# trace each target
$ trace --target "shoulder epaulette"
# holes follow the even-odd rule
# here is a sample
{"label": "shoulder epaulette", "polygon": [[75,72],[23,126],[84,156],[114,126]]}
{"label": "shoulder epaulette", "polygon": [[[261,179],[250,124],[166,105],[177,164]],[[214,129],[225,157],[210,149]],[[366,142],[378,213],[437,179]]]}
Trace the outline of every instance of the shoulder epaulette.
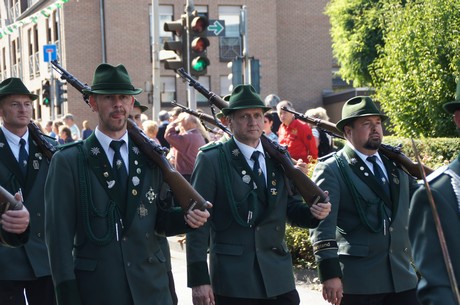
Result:
{"label": "shoulder epaulette", "polygon": [[82,140],[78,140],[70,143],[61,144],[56,147],[57,149],[61,150],[66,149],[70,147],[73,147],[74,146],[83,144],[84,141]]}
{"label": "shoulder epaulette", "polygon": [[[438,168],[433,172],[426,177],[428,183],[434,180],[444,173],[448,168],[447,164]],[[423,184],[423,180],[418,182],[420,183],[418,184]]]}
{"label": "shoulder epaulette", "polygon": [[324,161],[328,159],[333,156],[335,152],[332,152],[330,153],[319,158],[318,157],[318,161]]}
{"label": "shoulder epaulette", "polygon": [[201,151],[205,151],[216,148],[223,144],[224,143],[217,141],[213,141],[215,142],[211,142],[201,147],[200,148]]}

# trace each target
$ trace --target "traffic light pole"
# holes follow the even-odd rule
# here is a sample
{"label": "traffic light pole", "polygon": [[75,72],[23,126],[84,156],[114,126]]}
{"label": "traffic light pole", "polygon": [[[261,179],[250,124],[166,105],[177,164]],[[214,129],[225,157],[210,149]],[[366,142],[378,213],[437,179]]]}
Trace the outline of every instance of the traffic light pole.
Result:
{"label": "traffic light pole", "polygon": [[[194,0],[187,0],[186,3],[186,13],[187,17],[186,24],[186,39],[187,43],[186,44],[187,58],[185,70],[189,73],[190,73],[190,43],[191,43],[190,39],[190,35],[191,29],[190,30],[191,19],[192,13],[194,9]],[[187,86],[187,91],[188,107],[193,110],[196,110],[197,106],[196,100],[195,91],[191,86]]]}
{"label": "traffic light pole", "polygon": [[240,11],[240,22],[241,26],[240,31],[243,37],[243,49],[242,53],[244,64],[244,76],[243,78],[244,84],[251,84],[250,76],[251,74],[249,70],[250,63],[249,62],[249,50],[248,46],[247,21],[247,6],[243,5],[241,10]]}
{"label": "traffic light pole", "polygon": [[50,101],[50,112],[51,120],[54,121],[55,119],[55,109],[54,105],[55,97],[54,99],[55,92],[54,87],[55,89],[55,83],[53,75],[53,71],[51,63],[51,61],[49,61],[50,79],[49,97]]}

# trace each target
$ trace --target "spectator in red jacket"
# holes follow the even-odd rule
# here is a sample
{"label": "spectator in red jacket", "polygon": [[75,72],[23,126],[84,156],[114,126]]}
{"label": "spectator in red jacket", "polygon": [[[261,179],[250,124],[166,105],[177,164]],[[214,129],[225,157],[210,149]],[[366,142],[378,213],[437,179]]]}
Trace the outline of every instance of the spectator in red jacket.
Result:
{"label": "spectator in red jacket", "polygon": [[309,164],[313,159],[318,159],[318,151],[315,139],[313,136],[311,128],[307,124],[295,119],[294,114],[283,110],[280,108],[285,107],[294,112],[294,108],[291,102],[284,100],[277,104],[277,111],[282,123],[278,131],[279,143],[287,146],[289,152],[292,158],[296,160],[300,159]]}

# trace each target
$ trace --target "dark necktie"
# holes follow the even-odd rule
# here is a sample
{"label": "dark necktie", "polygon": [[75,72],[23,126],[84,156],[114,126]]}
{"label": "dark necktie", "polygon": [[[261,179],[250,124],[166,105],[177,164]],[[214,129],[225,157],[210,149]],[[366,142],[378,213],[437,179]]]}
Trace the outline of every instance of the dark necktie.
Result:
{"label": "dark necktie", "polygon": [[112,165],[116,178],[116,182],[119,183],[120,190],[123,196],[125,196],[121,198],[126,198],[127,183],[128,177],[126,167],[121,156],[120,150],[121,146],[125,143],[123,140],[119,141],[114,141],[114,140],[110,143],[110,147],[114,150],[114,155]]}
{"label": "dark necktie", "polygon": [[251,158],[254,162],[253,171],[254,172],[256,185],[260,188],[263,189],[266,187],[265,177],[260,167],[259,160],[259,155],[262,153],[258,151],[254,151],[252,155],[251,154]]}
{"label": "dark necktie", "polygon": [[18,159],[19,166],[23,175],[23,177],[26,177],[27,169],[28,158],[28,154],[25,148],[26,141],[25,140],[21,138],[19,142],[20,143],[19,156],[19,161]]}
{"label": "dark necktie", "polygon": [[390,194],[390,190],[388,182],[381,168],[377,163],[376,161],[377,157],[374,155],[375,156],[371,156],[367,157],[367,161],[371,162],[373,165],[374,176],[376,177],[379,183],[387,194],[389,195]]}

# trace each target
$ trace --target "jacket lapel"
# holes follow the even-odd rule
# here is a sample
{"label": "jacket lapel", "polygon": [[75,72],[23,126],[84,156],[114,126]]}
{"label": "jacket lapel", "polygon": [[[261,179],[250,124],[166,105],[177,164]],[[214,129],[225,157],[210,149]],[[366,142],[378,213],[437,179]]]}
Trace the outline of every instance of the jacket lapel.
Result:
{"label": "jacket lapel", "polygon": [[247,162],[244,156],[232,138],[224,145],[227,149],[226,150],[229,160],[232,160],[231,166],[233,166],[239,175],[243,182],[244,182],[251,188],[255,190],[259,198],[262,202],[265,202],[265,195],[266,189],[257,188],[255,182],[255,175],[251,168]]}
{"label": "jacket lapel", "polygon": [[106,191],[111,200],[115,202],[120,206],[122,200],[122,196],[119,189],[116,185],[115,176],[111,166],[105,153],[99,142],[93,132],[93,134],[85,140],[85,150],[87,151],[88,159],[88,164],[92,171],[103,187]]}
{"label": "jacket lapel", "polygon": [[[18,162],[14,156],[4,134],[2,130],[0,128],[0,158],[3,162],[6,167],[11,171],[18,182],[19,182],[22,187],[25,187],[25,178],[22,174],[20,170]],[[30,153],[29,155],[29,160],[30,158]]]}
{"label": "jacket lapel", "polygon": [[388,196],[375,178],[372,172],[369,168],[355,152],[352,148],[345,144],[344,151],[344,155],[345,155],[349,165],[353,172],[380,198],[384,201],[387,206],[392,209],[392,205],[391,198]]}

